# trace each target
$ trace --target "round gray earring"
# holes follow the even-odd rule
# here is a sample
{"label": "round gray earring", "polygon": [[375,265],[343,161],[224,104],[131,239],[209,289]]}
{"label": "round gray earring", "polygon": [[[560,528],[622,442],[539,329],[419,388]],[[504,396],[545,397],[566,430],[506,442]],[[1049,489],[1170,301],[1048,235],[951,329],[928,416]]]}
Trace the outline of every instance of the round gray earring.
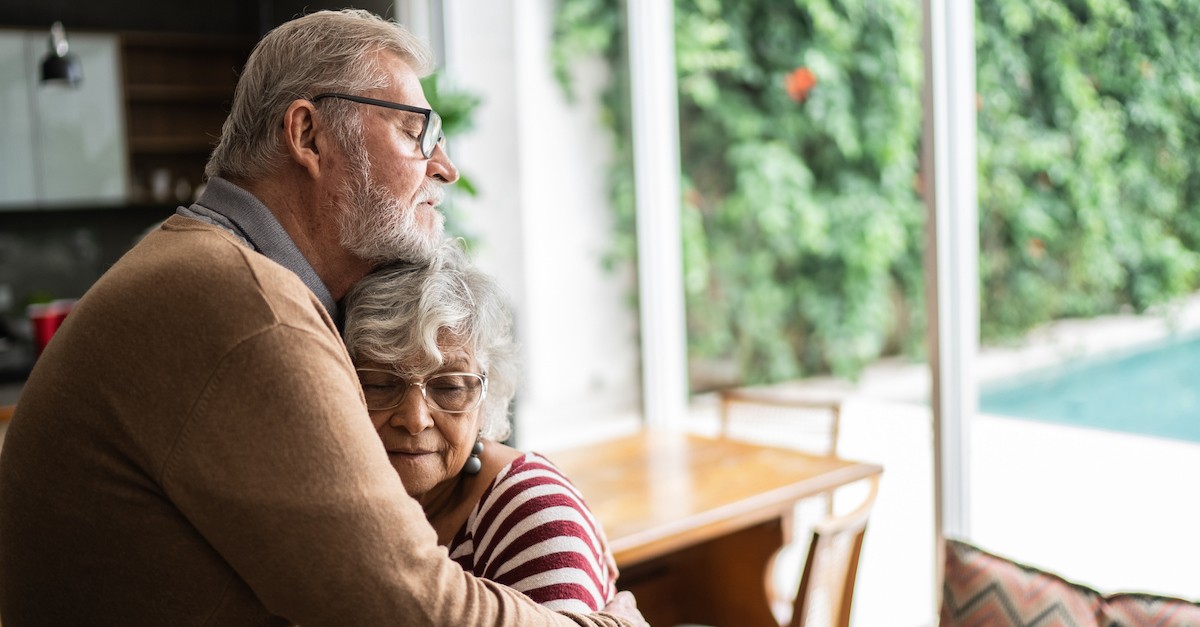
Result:
{"label": "round gray earring", "polygon": [[471,453],[464,466],[462,472],[467,475],[476,475],[482,470],[482,462],[479,456],[484,452],[484,444],[480,433],[472,448]]}

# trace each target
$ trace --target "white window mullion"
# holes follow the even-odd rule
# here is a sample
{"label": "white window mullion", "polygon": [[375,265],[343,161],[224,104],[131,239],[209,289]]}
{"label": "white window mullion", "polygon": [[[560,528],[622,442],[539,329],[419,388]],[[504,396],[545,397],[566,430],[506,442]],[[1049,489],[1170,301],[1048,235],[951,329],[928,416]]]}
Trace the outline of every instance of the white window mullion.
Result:
{"label": "white window mullion", "polygon": [[673,6],[671,0],[640,0],[626,3],[631,82],[631,106],[636,193],[639,299],[641,331],[643,418],[648,427],[677,427],[683,425],[687,404],[687,377],[680,219],[680,179],[677,88],[674,48]]}
{"label": "white window mullion", "polygon": [[923,167],[930,244],[926,264],[932,388],[931,397],[934,435],[935,531],[938,542],[937,569],[939,585],[942,567],[941,540],[946,536],[965,537],[969,531],[969,423],[979,407],[974,365],[979,343],[978,199],[977,195],[976,94],[973,3],[956,0],[924,0],[926,39],[925,117]]}

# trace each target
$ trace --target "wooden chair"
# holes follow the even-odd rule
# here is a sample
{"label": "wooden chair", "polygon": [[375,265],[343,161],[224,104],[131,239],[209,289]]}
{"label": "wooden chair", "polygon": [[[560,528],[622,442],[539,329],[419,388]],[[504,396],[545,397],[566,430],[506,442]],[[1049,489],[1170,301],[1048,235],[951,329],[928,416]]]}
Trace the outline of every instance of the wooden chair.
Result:
{"label": "wooden chair", "polygon": [[[781,627],[848,627],[859,556],[867,522],[878,491],[878,476],[870,480],[868,494],[854,510],[842,516],[835,516],[833,493],[826,493],[810,502],[817,507],[809,510],[803,503],[795,515],[801,519],[825,516],[812,524],[808,552],[802,567],[800,582],[794,595],[780,590],[775,578],[768,574],[766,584],[773,613]],[[836,457],[842,411],[842,398],[818,397],[785,386],[728,388],[718,393],[721,436],[746,439],[803,450],[818,455]],[[822,508],[816,499],[825,501]]]}
{"label": "wooden chair", "polygon": [[[819,398],[803,395],[797,390],[779,386],[726,388],[718,393],[720,429],[721,437],[745,439],[765,444],[783,446],[822,456],[836,456],[841,418],[842,400],[838,398]],[[833,492],[816,497],[811,503],[802,504],[801,518],[808,518],[807,513],[816,508],[828,516],[834,512]]]}
{"label": "wooden chair", "polygon": [[800,395],[796,390],[782,387],[746,387],[721,390],[718,394],[719,402],[720,434],[725,437],[743,437],[769,441],[824,456],[836,456],[841,414],[841,398],[814,398]]}
{"label": "wooden chair", "polygon": [[870,481],[869,492],[862,503],[853,511],[843,516],[831,517],[814,525],[798,589],[792,598],[782,595],[769,580],[768,590],[773,612],[781,627],[848,627],[850,623],[852,602],[860,556],[867,523],[877,495],[879,477],[875,476]]}

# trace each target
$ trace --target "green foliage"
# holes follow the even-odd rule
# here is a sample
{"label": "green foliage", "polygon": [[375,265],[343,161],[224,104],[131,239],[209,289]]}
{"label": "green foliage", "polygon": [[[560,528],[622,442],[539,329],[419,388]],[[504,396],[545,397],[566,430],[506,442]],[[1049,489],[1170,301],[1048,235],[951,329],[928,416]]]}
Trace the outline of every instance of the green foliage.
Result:
{"label": "green foliage", "polygon": [[[693,361],[735,361],[743,382],[773,381],[825,370],[849,376],[883,352],[919,349],[924,328],[922,285],[923,216],[918,174],[922,63],[919,3],[909,0],[675,0],[675,13],[684,197],[682,222],[689,351]],[[985,341],[1012,337],[1051,319],[1148,308],[1196,289],[1200,276],[1200,172],[1192,165],[1200,149],[1200,0],[976,0],[982,329]],[[553,54],[556,74],[570,91],[570,61],[595,53],[608,59],[615,77],[604,99],[616,149],[611,188],[619,229],[612,262],[629,262],[636,254],[625,46],[620,0],[559,0]]]}
{"label": "green foliage", "polygon": [[441,74],[435,73],[421,79],[422,88],[431,108],[437,111],[442,120],[444,133],[449,137],[472,130],[474,126],[472,115],[481,101],[480,97],[470,92],[453,89],[444,89],[441,84]]}
{"label": "green foliage", "polygon": [[1200,177],[1192,164],[1200,146],[1200,8],[1198,0],[980,0],[977,4],[981,245],[984,338],[1009,337],[1051,318],[1097,315],[1128,305],[1139,311],[1196,289],[1200,259]]}
{"label": "green foliage", "polygon": [[[443,132],[449,139],[472,130],[474,125],[473,116],[481,101],[480,97],[470,92],[454,89],[446,89],[441,84],[441,73],[435,73],[421,79],[422,88],[431,108],[436,111],[442,119]],[[446,229],[449,234],[466,239],[469,243],[473,243],[476,238],[468,234],[462,226],[462,222],[452,203],[443,204],[442,209],[446,216]],[[479,193],[468,173],[460,171],[458,181],[452,189],[473,197]]]}
{"label": "green foliage", "polygon": [[[920,126],[920,18],[912,0],[757,2],[678,0],[675,5],[684,197],[682,222],[689,350],[692,361],[736,361],[744,381],[780,380],[827,369],[850,375],[883,351],[890,339],[920,337],[909,331],[921,328],[920,252],[923,210],[914,187]],[[569,62],[578,55],[598,53],[610,59],[616,79],[605,98],[616,144],[613,191],[619,231],[613,258],[624,262],[635,255],[631,161],[621,7],[615,0],[561,0],[556,18],[555,72],[569,89]],[[797,72],[803,67],[817,81],[809,86]]]}

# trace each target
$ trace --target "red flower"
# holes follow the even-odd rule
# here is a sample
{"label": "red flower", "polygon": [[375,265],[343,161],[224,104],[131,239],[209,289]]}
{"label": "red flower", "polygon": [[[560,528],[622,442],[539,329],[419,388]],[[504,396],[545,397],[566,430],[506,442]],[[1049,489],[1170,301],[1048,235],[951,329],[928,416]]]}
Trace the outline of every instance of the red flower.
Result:
{"label": "red flower", "polygon": [[813,72],[806,67],[799,67],[788,74],[785,78],[785,88],[787,93],[790,98],[797,102],[804,102],[812,89],[818,82],[817,78]]}

